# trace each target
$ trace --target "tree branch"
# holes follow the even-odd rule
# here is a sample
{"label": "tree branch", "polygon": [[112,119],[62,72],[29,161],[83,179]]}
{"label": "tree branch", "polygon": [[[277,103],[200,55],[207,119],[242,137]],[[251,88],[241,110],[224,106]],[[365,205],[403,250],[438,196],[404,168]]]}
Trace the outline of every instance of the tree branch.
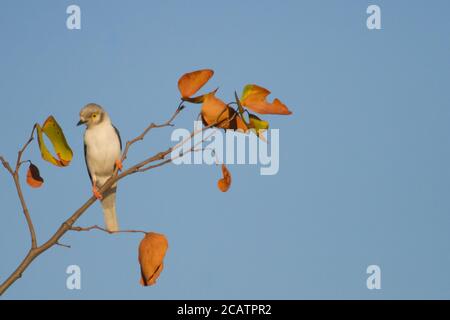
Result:
{"label": "tree branch", "polygon": [[16,167],[15,171],[18,172],[22,163],[21,160],[24,152],[32,141],[33,141],[34,137],[34,132],[36,128],[36,125],[34,125],[31,132],[30,136],[28,140],[20,150],[19,150],[16,163]]}
{"label": "tree branch", "polygon": [[18,171],[16,171],[13,176],[13,178],[16,188],[17,192],[22,208],[27,224],[29,229],[31,240],[31,248],[34,249],[37,247],[37,242],[36,235],[33,223],[26,203],[23,195],[19,179]]}
{"label": "tree branch", "polygon": [[19,176],[19,171],[22,164],[23,164],[22,157],[23,154],[34,138],[34,132],[37,125],[34,125],[28,140],[19,151],[17,157],[16,164],[14,172],[9,164],[2,156],[0,159],[3,165],[11,175],[14,181],[16,189],[22,208],[27,224],[30,233],[31,241],[31,248],[34,249],[37,247],[37,242],[36,235],[33,223],[25,200],[23,194],[20,183]]}
{"label": "tree branch", "polygon": [[140,135],[133,139],[129,141],[127,141],[125,149],[122,155],[121,161],[123,162],[127,157],[128,152],[130,147],[135,143],[139,141],[142,141],[147,134],[150,130],[156,128],[160,128],[169,126],[173,126],[172,122],[176,117],[184,108],[182,101],[174,113],[171,118],[164,123],[163,124],[159,124],[151,123]]}
{"label": "tree branch", "polygon": [[0,160],[2,163],[2,164],[8,172],[12,175],[14,174],[14,172],[9,164],[4,158],[3,156],[0,156]]}
{"label": "tree branch", "polygon": [[[21,277],[23,273],[36,258],[54,245],[62,245],[59,241],[64,234],[69,230],[76,231],[87,231],[96,229],[110,233],[129,232],[139,232],[146,233],[145,231],[133,230],[126,230],[114,232],[110,232],[105,229],[98,226],[94,226],[86,228],[72,226],[81,216],[97,199],[93,195],[66,220],[61,225],[51,237],[46,242],[39,246],[37,246],[35,231],[20,187],[20,182],[18,172],[22,163],[21,158],[23,153],[31,142],[33,138],[35,127],[33,127],[31,137],[19,152],[16,164],[16,169],[14,172],[6,160],[0,156],[1,163],[13,177],[16,187],[29,228],[32,240],[31,248],[23,260],[15,270],[4,282],[0,284],[0,296],[17,280]],[[233,120],[234,116],[229,119],[221,120],[195,131],[191,132],[190,137],[180,142],[176,145],[154,155],[130,167],[119,174],[116,167],[115,173],[105,183],[99,190],[100,193],[104,193],[118,181],[134,173],[147,171],[164,165],[170,163],[174,159],[165,159],[172,151],[178,149],[197,134],[225,122],[229,122]],[[122,155],[122,161],[126,159],[129,150],[132,145],[138,141],[143,140],[147,133],[154,128],[173,126],[172,122],[184,107],[181,103],[170,119],[164,123],[159,125],[152,123],[137,137],[127,142],[125,149]],[[193,152],[195,147],[194,145],[188,152]],[[157,161],[162,161],[151,166],[150,164]]]}
{"label": "tree branch", "polygon": [[96,229],[110,234],[121,233],[140,233],[147,234],[148,232],[140,230],[126,230],[110,231],[97,225],[93,225],[95,226],[85,227],[76,227],[78,226],[72,227],[69,229],[72,231],[76,231],[80,232],[85,231],[90,231],[94,229]]}

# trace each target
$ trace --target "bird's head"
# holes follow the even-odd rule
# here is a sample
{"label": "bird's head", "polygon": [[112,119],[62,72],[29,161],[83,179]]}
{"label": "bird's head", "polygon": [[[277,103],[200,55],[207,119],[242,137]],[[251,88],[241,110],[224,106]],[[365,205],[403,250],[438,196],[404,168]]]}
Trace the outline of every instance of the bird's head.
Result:
{"label": "bird's head", "polygon": [[99,124],[103,122],[106,118],[107,117],[105,112],[101,106],[97,104],[93,103],[89,103],[81,109],[80,114],[80,120],[77,124],[78,126],[84,124],[88,127],[88,128]]}

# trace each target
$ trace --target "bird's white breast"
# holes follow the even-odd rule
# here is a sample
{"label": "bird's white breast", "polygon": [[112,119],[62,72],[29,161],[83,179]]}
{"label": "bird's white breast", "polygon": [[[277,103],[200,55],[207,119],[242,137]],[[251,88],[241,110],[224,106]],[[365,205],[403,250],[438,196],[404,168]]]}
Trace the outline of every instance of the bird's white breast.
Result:
{"label": "bird's white breast", "polygon": [[95,177],[99,184],[103,184],[112,174],[114,170],[115,161],[119,159],[121,154],[119,137],[117,135],[113,126],[109,123],[104,123],[87,129],[85,133],[84,139],[86,146],[86,158],[88,166],[92,176]]}

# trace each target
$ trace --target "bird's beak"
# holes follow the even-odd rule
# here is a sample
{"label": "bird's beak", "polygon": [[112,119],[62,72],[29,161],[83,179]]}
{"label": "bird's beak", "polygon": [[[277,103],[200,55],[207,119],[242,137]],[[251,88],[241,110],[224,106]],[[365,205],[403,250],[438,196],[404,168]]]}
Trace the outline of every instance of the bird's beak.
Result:
{"label": "bird's beak", "polygon": [[80,120],[77,124],[77,126],[79,126],[86,123],[86,121]]}

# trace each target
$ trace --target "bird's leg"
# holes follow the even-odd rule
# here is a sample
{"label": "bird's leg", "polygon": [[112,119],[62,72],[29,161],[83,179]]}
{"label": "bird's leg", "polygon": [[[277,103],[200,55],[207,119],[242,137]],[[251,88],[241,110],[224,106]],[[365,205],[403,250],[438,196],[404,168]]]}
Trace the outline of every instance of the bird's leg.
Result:
{"label": "bird's leg", "polygon": [[122,171],[123,167],[121,159],[116,159],[115,164],[119,171]]}
{"label": "bird's leg", "polygon": [[103,197],[101,193],[100,193],[96,184],[96,180],[94,179],[93,178],[93,183],[92,190],[93,194],[98,200],[102,200]]}

